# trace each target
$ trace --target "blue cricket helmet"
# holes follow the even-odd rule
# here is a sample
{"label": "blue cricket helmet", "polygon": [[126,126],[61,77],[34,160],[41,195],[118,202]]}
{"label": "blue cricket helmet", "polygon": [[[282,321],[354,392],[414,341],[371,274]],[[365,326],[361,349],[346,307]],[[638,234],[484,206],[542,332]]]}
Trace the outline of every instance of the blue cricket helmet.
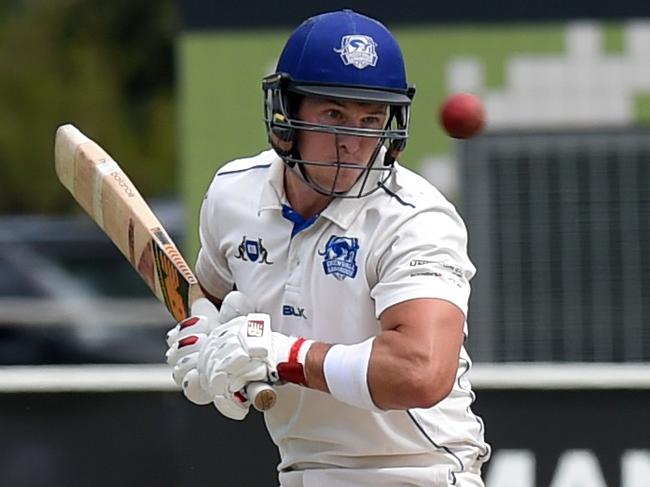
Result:
{"label": "blue cricket helmet", "polygon": [[[410,105],[416,89],[407,83],[405,67],[400,47],[391,32],[380,22],[350,10],[342,10],[318,15],[303,22],[289,37],[281,54],[275,72],[263,79],[265,122],[270,144],[287,165],[308,185],[321,194],[348,198],[365,196],[377,190],[391,175],[394,162],[406,145],[410,115]],[[302,158],[296,136],[298,131],[313,131],[333,134],[336,138],[347,135],[377,139],[376,151],[366,166],[353,166],[363,183],[355,194],[335,191],[336,181],[328,188],[323,188],[310,178],[308,168],[315,165],[322,166],[324,161],[309,161]],[[351,101],[386,104],[387,110],[386,124],[382,129],[365,129],[342,126],[329,126],[305,122],[296,118],[299,104],[304,95]],[[350,169],[350,165],[340,161],[331,161],[334,166]],[[375,163],[383,149],[381,162]]]}
{"label": "blue cricket helmet", "polygon": [[289,90],[304,94],[389,103],[409,104],[411,100],[402,53],[397,41],[388,29],[378,21],[350,10],[344,10],[318,15],[303,22],[290,36],[278,61],[276,72],[289,75]]}

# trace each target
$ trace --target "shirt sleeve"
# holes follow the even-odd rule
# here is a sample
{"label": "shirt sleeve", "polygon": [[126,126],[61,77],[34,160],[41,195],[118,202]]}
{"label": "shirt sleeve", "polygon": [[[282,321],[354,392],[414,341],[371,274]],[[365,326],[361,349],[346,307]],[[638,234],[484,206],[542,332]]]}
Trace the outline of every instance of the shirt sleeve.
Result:
{"label": "shirt sleeve", "polygon": [[219,219],[216,209],[216,200],[211,195],[212,185],[203,201],[200,212],[199,234],[201,246],[198,256],[196,267],[196,274],[199,281],[206,291],[218,298],[222,298],[233,289],[234,280],[227,261],[225,250],[220,237],[218,225]]}
{"label": "shirt sleeve", "polygon": [[371,295],[375,302],[375,311],[378,319],[384,310],[393,305],[407,300],[419,298],[437,298],[451,302],[467,314],[470,286],[469,282],[475,273],[475,269],[467,254],[467,233],[464,223],[453,207],[418,212],[400,225],[398,229],[389,233],[391,236],[379,251],[376,262],[377,283],[371,288]]}

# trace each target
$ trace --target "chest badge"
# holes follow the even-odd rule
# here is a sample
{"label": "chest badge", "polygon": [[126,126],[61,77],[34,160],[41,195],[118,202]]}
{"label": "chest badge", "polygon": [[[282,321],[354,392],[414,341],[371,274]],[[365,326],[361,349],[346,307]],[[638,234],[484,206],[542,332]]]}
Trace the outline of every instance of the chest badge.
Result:
{"label": "chest badge", "polygon": [[359,249],[358,239],[350,237],[342,237],[333,235],[329,238],[324,251],[318,251],[319,255],[324,256],[323,263],[324,271],[326,275],[331,274],[338,280],[342,280],[348,277],[352,279],[356,276],[357,272],[356,256]]}
{"label": "chest badge", "polygon": [[261,264],[274,264],[268,260],[268,251],[264,246],[261,238],[254,240],[249,239],[244,235],[241,242],[238,247],[238,252],[235,258],[245,261],[257,262]]}

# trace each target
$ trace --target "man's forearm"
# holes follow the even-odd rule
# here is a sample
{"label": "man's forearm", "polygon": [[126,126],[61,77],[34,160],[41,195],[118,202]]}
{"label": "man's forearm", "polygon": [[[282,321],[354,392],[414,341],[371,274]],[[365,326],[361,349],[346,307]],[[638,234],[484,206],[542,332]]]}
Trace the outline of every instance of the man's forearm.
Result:
{"label": "man's forearm", "polygon": [[316,342],[311,347],[308,352],[306,361],[305,372],[308,387],[325,392],[329,392],[328,386],[325,378],[323,365],[326,354],[332,345],[320,342]]}

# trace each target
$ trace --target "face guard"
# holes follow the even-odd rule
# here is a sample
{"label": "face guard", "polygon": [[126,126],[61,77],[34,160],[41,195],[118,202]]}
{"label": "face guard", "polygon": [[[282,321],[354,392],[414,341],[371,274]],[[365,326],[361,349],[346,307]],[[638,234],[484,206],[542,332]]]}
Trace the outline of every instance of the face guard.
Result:
{"label": "face guard", "polygon": [[[270,144],[285,162],[306,184],[319,193],[329,196],[359,198],[374,192],[390,177],[394,162],[407,143],[410,106],[416,88],[407,85],[404,65],[400,49],[391,33],[379,22],[351,11],[345,10],[320,15],[307,20],[291,35],[281,55],[276,72],[263,80],[265,123]],[[317,124],[298,120],[296,115],[300,101],[305,95],[337,100],[387,105],[386,123],[382,129],[374,129]],[[306,160],[301,156],[297,141],[299,131],[333,134],[337,157],[336,161],[320,161]],[[376,139],[376,145],[369,161],[364,165],[341,162],[338,139],[341,135]],[[309,167],[331,167],[336,170],[331,185],[323,186],[309,177]],[[337,189],[340,172],[351,170],[359,173],[353,186],[342,191]]]}
{"label": "face guard", "polygon": [[[307,122],[295,118],[292,114],[296,111],[300,96],[320,96],[298,88],[292,88],[292,81],[288,75],[282,73],[269,76],[262,81],[265,94],[265,121],[271,145],[290,168],[308,185],[317,192],[329,196],[356,198],[366,196],[379,188],[390,176],[394,162],[406,144],[410,111],[407,102],[390,103],[378,93],[367,93],[363,96],[348,88],[344,90],[349,94],[350,98],[344,98],[340,92],[332,90],[327,98],[360,102],[387,104],[387,118],[384,128],[378,129],[326,125]],[[326,133],[333,135],[336,148],[337,160],[328,162],[308,160],[301,157],[296,138],[298,131]],[[342,135],[374,139],[376,143],[375,149],[366,164],[355,164],[342,162],[339,153],[339,139]],[[308,170],[310,166],[333,167],[336,172],[331,184],[325,187],[310,179]],[[350,189],[343,191],[336,190],[340,172],[345,169],[358,172],[357,183]],[[409,92],[409,97],[413,96],[414,90]]]}

